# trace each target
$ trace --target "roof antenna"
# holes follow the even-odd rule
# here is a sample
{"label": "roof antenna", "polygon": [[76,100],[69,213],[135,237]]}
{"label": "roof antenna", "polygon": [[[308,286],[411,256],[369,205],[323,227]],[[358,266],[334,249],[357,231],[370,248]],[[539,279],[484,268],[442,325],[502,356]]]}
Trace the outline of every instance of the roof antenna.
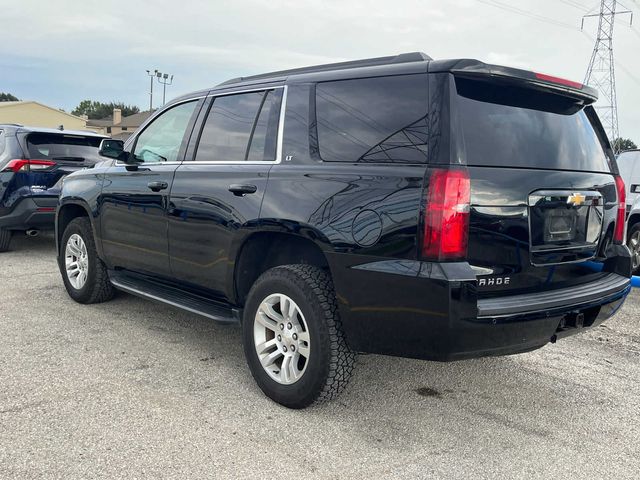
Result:
{"label": "roof antenna", "polygon": [[58,126],[58,130],[62,131],[64,130],[64,126],[62,124]]}

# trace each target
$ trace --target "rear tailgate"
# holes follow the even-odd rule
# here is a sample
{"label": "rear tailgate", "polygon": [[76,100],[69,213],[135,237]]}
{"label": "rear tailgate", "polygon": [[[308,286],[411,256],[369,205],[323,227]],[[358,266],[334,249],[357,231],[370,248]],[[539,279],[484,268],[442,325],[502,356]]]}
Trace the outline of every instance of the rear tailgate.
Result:
{"label": "rear tailgate", "polygon": [[604,277],[595,264],[603,260],[606,245],[612,239],[618,208],[615,178],[607,142],[603,138],[598,121],[591,107],[584,107],[593,100],[578,88],[578,84],[547,89],[537,80],[529,82],[520,78],[510,84],[503,76],[456,76],[454,105],[459,154],[465,158],[471,181],[471,208],[468,259],[477,272],[479,296],[486,297],[541,292],[583,284]]}
{"label": "rear tailgate", "polygon": [[22,142],[25,158],[33,162],[41,162],[40,168],[30,168],[24,171],[28,176],[25,180],[34,194],[43,193],[55,193],[47,190],[58,191],[62,177],[77,170],[90,167],[101,160],[98,151],[102,137],[97,136],[65,133],[31,132],[22,137]]}

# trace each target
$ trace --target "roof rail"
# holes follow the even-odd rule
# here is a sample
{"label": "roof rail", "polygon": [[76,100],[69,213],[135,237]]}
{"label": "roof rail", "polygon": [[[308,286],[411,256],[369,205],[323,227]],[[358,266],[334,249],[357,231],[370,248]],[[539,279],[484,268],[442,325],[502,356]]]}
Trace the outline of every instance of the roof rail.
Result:
{"label": "roof rail", "polygon": [[327,64],[277,71],[251,76],[233,78],[217,85],[217,87],[238,83],[249,80],[256,80],[265,79],[273,77],[282,77],[291,75],[345,69],[356,68],[403,63],[428,61],[433,59],[423,52],[410,52],[400,54],[393,56],[380,57],[358,60]]}

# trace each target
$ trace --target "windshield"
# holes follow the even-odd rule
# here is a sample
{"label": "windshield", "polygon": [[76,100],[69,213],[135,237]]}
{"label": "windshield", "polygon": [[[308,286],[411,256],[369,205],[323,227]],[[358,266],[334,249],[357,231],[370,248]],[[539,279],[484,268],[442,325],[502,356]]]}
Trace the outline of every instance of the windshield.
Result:
{"label": "windshield", "polygon": [[83,160],[88,159],[99,160],[98,152],[98,148],[102,139],[101,137],[61,134],[43,133],[31,133],[27,138],[27,145],[29,158],[34,159],[69,160]]}

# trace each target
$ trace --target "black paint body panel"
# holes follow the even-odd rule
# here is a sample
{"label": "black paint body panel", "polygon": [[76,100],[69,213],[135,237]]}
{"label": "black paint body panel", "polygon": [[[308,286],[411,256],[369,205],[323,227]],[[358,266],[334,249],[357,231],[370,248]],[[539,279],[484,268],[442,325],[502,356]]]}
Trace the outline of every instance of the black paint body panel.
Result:
{"label": "black paint body panel", "polygon": [[[478,301],[518,294],[535,294],[589,283],[611,274],[630,277],[630,257],[625,247],[604,242],[593,261],[534,267],[529,254],[528,195],[539,189],[597,190],[604,198],[603,233],[612,231],[617,208],[613,174],[500,167],[468,167],[471,183],[469,254],[464,261],[438,263],[421,260],[419,253],[429,173],[433,168],[466,167],[465,142],[460,133],[453,75],[440,63],[428,74],[429,61],[331,72],[327,71],[264,79],[249,79],[193,95],[198,97],[237,90],[288,87],[279,162],[201,163],[192,161],[205,109],[201,110],[185,135],[181,163],[133,169],[112,165],[70,175],[64,185],[60,209],[70,204],[82,205],[91,218],[103,259],[111,269],[126,269],[158,279],[179,289],[242,309],[242,300],[233,278],[242,247],[255,233],[293,236],[320,251],[330,271],[348,343],[358,351],[446,361],[472,357],[523,352],[597,324],[615,313],[629,290],[628,283],[581,303],[568,300],[566,306],[549,309],[542,303],[525,312],[504,316],[478,316]],[[343,162],[322,162],[317,147],[314,96],[315,82],[400,74],[427,75],[424,100],[428,105],[428,164],[385,164],[347,159]],[[255,185],[255,194],[235,195],[228,190],[231,184]],[[167,181],[169,188],[155,194],[146,187],[149,181]],[[503,282],[480,286],[481,277],[500,277]],[[571,327],[571,319],[582,313],[585,323]]]}

